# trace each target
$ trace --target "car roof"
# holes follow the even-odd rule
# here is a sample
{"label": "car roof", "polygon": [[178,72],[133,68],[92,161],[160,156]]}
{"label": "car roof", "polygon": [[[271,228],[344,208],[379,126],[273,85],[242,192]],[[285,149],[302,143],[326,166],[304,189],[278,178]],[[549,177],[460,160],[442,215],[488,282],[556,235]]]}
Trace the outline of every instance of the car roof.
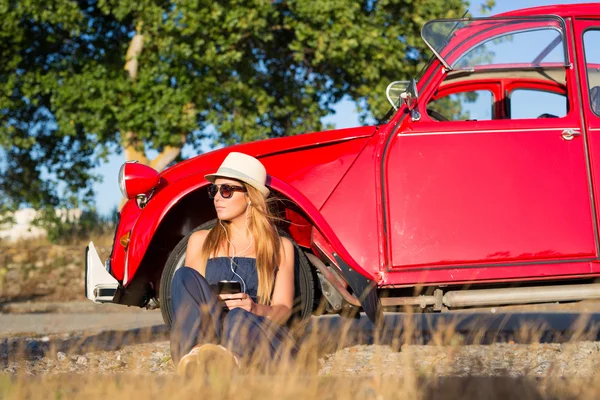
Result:
{"label": "car roof", "polygon": [[528,8],[512,11],[495,15],[496,17],[505,16],[523,16],[546,15],[557,15],[563,17],[573,17],[596,16],[600,15],[600,3],[582,3],[580,4],[560,4]]}

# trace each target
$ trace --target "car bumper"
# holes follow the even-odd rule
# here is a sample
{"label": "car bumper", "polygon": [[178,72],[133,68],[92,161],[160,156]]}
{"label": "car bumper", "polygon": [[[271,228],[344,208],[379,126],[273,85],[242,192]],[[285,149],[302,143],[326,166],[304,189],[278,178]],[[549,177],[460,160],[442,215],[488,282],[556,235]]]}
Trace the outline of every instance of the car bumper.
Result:
{"label": "car bumper", "polygon": [[112,302],[117,289],[119,286],[119,282],[110,274],[105,266],[102,262],[92,241],[86,248],[85,264],[85,294],[88,299],[97,303],[103,303]]}

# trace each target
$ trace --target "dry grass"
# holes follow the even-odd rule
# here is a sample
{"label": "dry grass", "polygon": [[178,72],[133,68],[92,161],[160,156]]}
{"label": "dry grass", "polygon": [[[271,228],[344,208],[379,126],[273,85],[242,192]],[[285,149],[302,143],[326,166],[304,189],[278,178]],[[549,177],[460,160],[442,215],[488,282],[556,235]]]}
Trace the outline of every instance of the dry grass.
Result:
{"label": "dry grass", "polygon": [[177,377],[155,378],[123,375],[118,377],[79,377],[76,381],[63,377],[50,377],[28,380],[21,378],[5,378],[3,383],[0,379],[0,397],[4,399],[87,399],[128,398],[163,399],[167,398],[182,399],[234,399],[238,400],[275,399],[449,399],[528,399],[547,398],[578,399],[597,399],[598,392],[593,390],[574,390],[566,385],[581,385],[585,382],[566,382],[542,384],[528,379],[494,378],[459,378],[434,382],[424,380],[408,383],[392,378],[380,378],[374,377],[349,380],[337,378],[298,376],[270,376],[248,375],[229,381],[217,380],[206,383],[198,381],[185,382]]}
{"label": "dry grass", "polygon": [[[68,245],[51,244],[46,238],[38,238],[12,242],[4,241],[0,242],[0,303],[29,300],[34,301],[60,301],[81,300],[84,287],[84,250],[89,242],[89,238],[83,238]],[[106,234],[93,239],[101,257],[105,259],[110,254],[112,242],[112,234]]]}
{"label": "dry grass", "polygon": [[[479,339],[491,337],[481,325],[468,337],[457,332],[453,323],[436,327],[431,335],[423,337],[419,330],[409,324],[391,329],[380,335],[373,332],[357,329],[357,321],[347,321],[335,327],[324,325],[312,326],[304,332],[299,354],[295,360],[284,358],[276,363],[268,364],[261,358],[249,360],[241,372],[233,375],[223,369],[217,361],[211,364],[209,370],[185,380],[174,373],[174,367],[169,359],[161,360],[166,366],[162,375],[151,374],[147,367],[135,368],[148,351],[132,346],[119,362],[127,367],[114,370],[110,368],[101,371],[90,368],[84,371],[54,370],[34,376],[21,372],[0,376],[0,399],[80,399],[133,398],[156,399],[170,398],[187,399],[197,398],[242,399],[277,398],[370,399],[563,399],[600,399],[599,353],[581,354],[580,340],[595,340],[597,332],[582,332],[579,326],[571,330],[572,340],[558,347],[562,361],[577,363],[568,367],[568,375],[560,371],[566,366],[551,365],[543,375],[536,373],[542,353],[542,330],[539,324],[523,327],[510,340],[525,343],[475,344]],[[356,367],[357,343],[369,343],[370,356],[361,373],[346,372]],[[424,363],[418,350],[425,347],[436,351],[436,358]],[[535,353],[539,350],[540,357],[530,356],[525,363],[509,354]],[[490,368],[493,361],[504,361],[502,368]],[[323,366],[326,362],[334,366],[326,371]],[[93,343],[85,351],[93,352]]]}

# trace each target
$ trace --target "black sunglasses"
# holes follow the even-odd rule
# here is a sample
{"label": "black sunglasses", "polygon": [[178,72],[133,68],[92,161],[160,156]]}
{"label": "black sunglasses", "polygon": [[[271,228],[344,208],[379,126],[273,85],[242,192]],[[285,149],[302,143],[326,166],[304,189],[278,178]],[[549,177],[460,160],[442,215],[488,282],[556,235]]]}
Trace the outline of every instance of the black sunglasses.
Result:
{"label": "black sunglasses", "polygon": [[232,197],[234,192],[238,191],[239,192],[247,192],[246,188],[242,186],[238,186],[226,184],[216,185],[218,184],[213,184],[208,187],[208,194],[210,199],[213,199],[216,195],[218,191],[224,199],[228,199]]}

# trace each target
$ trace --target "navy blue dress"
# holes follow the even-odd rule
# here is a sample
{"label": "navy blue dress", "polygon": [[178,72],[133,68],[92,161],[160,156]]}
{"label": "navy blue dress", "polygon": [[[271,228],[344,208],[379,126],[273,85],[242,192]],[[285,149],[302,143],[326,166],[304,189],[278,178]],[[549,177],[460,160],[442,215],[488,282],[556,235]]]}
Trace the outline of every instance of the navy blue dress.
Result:
{"label": "navy blue dress", "polygon": [[256,259],[247,257],[234,257],[232,266],[230,257],[216,257],[208,260],[206,266],[205,277],[210,285],[216,285],[218,281],[224,280],[240,282],[243,291],[249,295],[255,302],[257,301],[258,283],[258,277],[256,267]]}
{"label": "navy blue dress", "polygon": [[229,257],[217,257],[208,260],[204,278],[197,270],[184,266],[176,271],[173,278],[171,293],[171,302],[173,313],[173,319],[171,335],[171,354],[175,364],[195,346],[206,343],[215,343],[224,345],[232,351],[243,361],[255,357],[267,357],[271,359],[286,355],[294,356],[297,349],[287,327],[276,324],[267,318],[249,312],[238,307],[228,311],[223,307],[223,303],[212,290],[211,285],[216,285],[219,280],[229,280],[241,282],[244,291],[256,301],[258,286],[258,278],[255,258],[235,257],[232,271]]}

